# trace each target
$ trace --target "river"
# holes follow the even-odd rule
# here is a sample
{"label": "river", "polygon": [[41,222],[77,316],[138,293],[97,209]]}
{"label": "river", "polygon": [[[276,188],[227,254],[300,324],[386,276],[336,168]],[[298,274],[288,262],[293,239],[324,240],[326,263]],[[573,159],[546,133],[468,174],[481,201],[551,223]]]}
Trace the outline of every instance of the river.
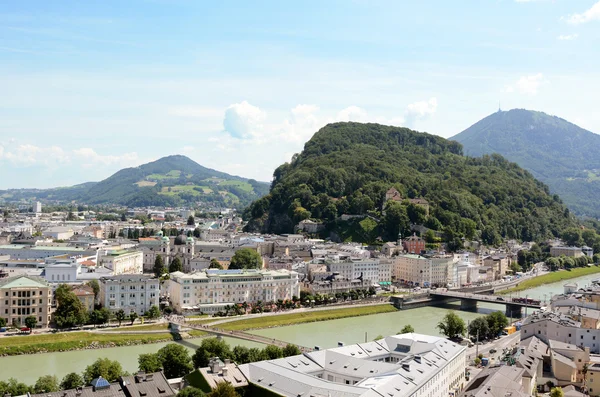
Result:
{"label": "river", "polygon": [[[395,334],[408,324],[412,325],[416,332],[427,334],[437,334],[436,325],[449,309],[458,309],[458,303],[439,307],[425,307],[396,312],[310,323],[252,331],[255,334],[287,341],[310,347],[317,345],[323,348],[335,347],[339,341],[349,344],[373,340],[376,336]],[[60,379],[69,372],[81,373],[86,367],[97,359],[103,357],[119,361],[125,370],[132,372],[137,371],[137,357],[143,353],[153,353],[168,343],[141,345],[114,348],[4,357],[0,358],[0,380],[6,380],[13,377],[27,384],[33,384],[40,375],[55,375]],[[542,300],[549,299],[551,295],[562,293],[565,281],[556,283],[542,286],[515,294]],[[477,312],[456,311],[465,321],[469,321],[481,315],[497,310],[504,310],[504,306],[491,303],[479,303]],[[262,347],[261,344],[237,339],[225,338],[230,345],[243,345],[249,347]],[[580,287],[591,284],[592,280],[598,278],[597,274],[578,278],[569,281],[578,283]],[[200,345],[201,339],[192,339],[181,342],[192,352],[195,346]]]}

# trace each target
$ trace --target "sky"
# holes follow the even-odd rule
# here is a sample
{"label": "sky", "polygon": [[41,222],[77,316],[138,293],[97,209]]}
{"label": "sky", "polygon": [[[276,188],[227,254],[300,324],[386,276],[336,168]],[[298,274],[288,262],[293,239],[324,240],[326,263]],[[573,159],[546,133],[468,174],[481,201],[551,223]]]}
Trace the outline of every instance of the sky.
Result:
{"label": "sky", "polygon": [[320,127],[335,121],[373,122],[401,126],[446,137],[453,136],[498,109],[525,108],[559,116],[600,134],[598,99],[600,91],[600,0],[501,0],[291,1],[101,0],[56,2],[20,0],[0,2],[0,188],[48,188],[104,179],[121,168],[132,167],[172,154],[184,154],[206,167],[262,181],[270,181],[274,168],[289,160]]}

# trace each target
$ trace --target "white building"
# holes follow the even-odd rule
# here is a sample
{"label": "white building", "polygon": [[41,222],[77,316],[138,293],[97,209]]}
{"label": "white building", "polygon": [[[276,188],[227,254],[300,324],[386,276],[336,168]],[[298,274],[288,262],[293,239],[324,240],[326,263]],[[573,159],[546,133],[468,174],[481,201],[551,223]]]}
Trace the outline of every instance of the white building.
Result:
{"label": "white building", "polygon": [[338,273],[340,277],[349,280],[354,280],[362,278],[363,280],[368,281],[372,284],[378,284],[379,282],[390,281],[391,279],[391,264],[387,261],[380,263],[380,259],[345,259],[347,260],[331,261],[326,262],[328,268],[331,273]]}
{"label": "white building", "polygon": [[142,315],[146,312],[153,306],[159,306],[159,280],[150,276],[138,275],[120,275],[100,278],[100,284],[99,301],[112,312],[122,309],[128,314],[132,312]]}
{"label": "white building", "polygon": [[57,260],[50,263],[47,262],[43,275],[46,280],[50,283],[76,283],[79,275],[81,272],[81,264],[74,260]]}
{"label": "white building", "polygon": [[324,350],[318,350],[301,355],[240,365],[239,368],[249,382],[279,395],[292,397],[303,396],[385,397],[446,397],[457,394],[465,387],[466,348],[441,337],[431,336],[410,333],[401,335],[389,336],[380,340]]}
{"label": "white building", "polygon": [[73,236],[74,232],[71,227],[63,226],[56,226],[45,230],[41,233],[45,237],[49,237],[53,239],[66,240]]}
{"label": "white building", "polygon": [[452,282],[453,278],[454,262],[453,256],[446,256],[442,257],[431,257],[431,285],[444,286]]}
{"label": "white building", "polygon": [[113,275],[128,274],[143,274],[143,253],[140,251],[116,250],[105,251],[100,249],[97,253],[97,258],[96,262],[99,266],[103,266],[112,271]]}
{"label": "white building", "polygon": [[300,297],[300,286],[298,278],[298,273],[285,270],[274,270],[270,271],[258,270],[220,270],[210,269],[205,271],[188,274],[177,272],[172,273],[167,288],[170,300],[174,308],[179,312],[186,310],[192,310],[210,313],[223,310],[225,306],[244,303],[271,302],[279,300],[288,300],[295,296]]}

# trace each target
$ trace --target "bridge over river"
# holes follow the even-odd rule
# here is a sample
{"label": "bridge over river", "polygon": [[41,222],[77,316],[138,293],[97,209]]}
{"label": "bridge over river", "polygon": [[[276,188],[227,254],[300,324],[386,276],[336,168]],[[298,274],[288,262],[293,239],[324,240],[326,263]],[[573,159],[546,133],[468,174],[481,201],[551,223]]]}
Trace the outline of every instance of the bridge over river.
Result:
{"label": "bridge over river", "polygon": [[[186,328],[198,330],[218,336],[227,337],[231,337],[265,344],[270,345],[274,345],[282,348],[289,344],[295,344],[284,341],[252,334],[242,331],[227,330],[206,325],[195,325],[189,322],[171,322],[171,324],[175,324],[180,328]],[[315,349],[299,345],[295,345],[300,349],[301,352],[310,352]]]}
{"label": "bridge over river", "polygon": [[438,301],[446,301],[444,302],[460,300],[461,302],[461,309],[476,309],[477,305],[477,302],[487,302],[497,304],[504,304],[506,307],[506,313],[512,317],[516,317],[520,315],[523,308],[541,309],[541,302],[517,302],[512,299],[493,295],[487,295],[455,291],[442,291],[434,290],[429,292],[429,296],[433,302]]}

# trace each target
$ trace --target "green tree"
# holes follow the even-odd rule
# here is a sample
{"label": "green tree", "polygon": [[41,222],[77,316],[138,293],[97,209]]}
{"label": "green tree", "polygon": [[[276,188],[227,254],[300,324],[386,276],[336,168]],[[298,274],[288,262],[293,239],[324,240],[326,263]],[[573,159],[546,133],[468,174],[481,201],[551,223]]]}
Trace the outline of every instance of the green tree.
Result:
{"label": "green tree", "polygon": [[215,388],[207,394],[207,397],[240,397],[240,395],[236,392],[234,387],[230,383],[226,382],[219,382]]}
{"label": "green tree", "polygon": [[195,225],[195,221],[194,216],[190,215],[188,218],[187,223],[188,226],[193,226]]}
{"label": "green tree", "polygon": [[0,395],[5,396],[3,395],[9,394],[13,396],[17,396],[24,395],[31,391],[29,386],[21,382],[19,382],[14,378],[9,378],[8,381],[0,381]]}
{"label": "green tree", "polygon": [[551,389],[550,393],[550,397],[564,397],[564,393],[561,387],[555,387]]}
{"label": "green tree", "polygon": [[468,331],[469,335],[476,338],[478,336],[480,340],[486,339],[490,332],[488,321],[483,317],[479,317],[474,319],[474,320],[470,322]]}
{"label": "green tree", "polygon": [[162,363],[157,353],[148,353],[146,354],[140,354],[138,357],[138,367],[139,371],[143,371],[147,373],[151,373],[158,372],[161,367],[162,369]]}
{"label": "green tree", "polygon": [[229,269],[258,269],[262,268],[262,259],[260,255],[256,250],[249,248],[242,248],[235,252],[230,262]]}
{"label": "green tree", "polygon": [[463,320],[454,312],[450,310],[444,317],[442,321],[438,323],[437,327],[441,333],[451,339],[456,338],[464,334],[465,330],[465,324]]}
{"label": "green tree", "polygon": [[288,357],[297,355],[301,354],[301,350],[296,345],[292,344],[287,344],[283,349],[283,355],[284,357]]}
{"label": "green tree", "polygon": [[6,324],[6,319],[2,317],[0,317],[0,328],[5,327],[7,323]]}
{"label": "green tree", "polygon": [[374,341],[376,341],[384,339],[384,336],[380,334],[376,336],[373,340]]}
{"label": "green tree", "polygon": [[126,317],[126,314],[124,310],[123,309],[119,309],[115,314],[115,316],[118,322],[119,328],[121,325],[122,321],[124,321]]}
{"label": "green tree", "polygon": [[60,384],[60,389],[64,390],[73,389],[84,386],[84,380],[82,376],[77,373],[73,372],[66,375],[63,378]]}
{"label": "green tree", "polygon": [[97,309],[92,311],[89,315],[89,322],[95,325],[99,325],[107,323],[110,319],[110,311],[106,308],[100,308],[102,309]]}
{"label": "green tree", "polygon": [[572,227],[567,229],[563,231],[561,237],[565,244],[571,246],[581,246],[585,243],[582,237],[582,233],[581,229],[576,227]]}
{"label": "green tree", "polygon": [[153,272],[155,277],[158,278],[162,276],[163,274],[167,272],[167,269],[165,268],[164,261],[161,255],[157,255],[155,259],[155,262],[153,268]]}
{"label": "green tree", "polygon": [[49,393],[59,391],[60,389],[57,377],[50,375],[46,375],[38,378],[33,387],[34,393],[38,394],[41,393]]}
{"label": "green tree", "polygon": [[406,207],[395,201],[389,201],[385,207],[385,214],[382,221],[384,238],[387,241],[396,241],[399,234],[407,235],[410,229],[410,221],[408,217]]}
{"label": "green tree", "polygon": [[401,330],[399,334],[412,333],[416,332],[412,325],[408,324],[401,329]]}
{"label": "green tree", "polygon": [[59,328],[72,327],[72,326],[84,324],[87,320],[87,312],[82,303],[72,291],[70,287],[65,284],[61,284],[56,288],[55,296],[57,303],[57,309],[54,315],[54,320]]}
{"label": "green tree", "polygon": [[184,388],[177,393],[177,397],[204,397],[207,395],[200,389],[195,387],[189,386]]}
{"label": "green tree", "polygon": [[171,261],[171,262],[169,265],[169,273],[177,272],[181,272],[183,269],[181,261],[179,257],[177,256],[175,256]]}
{"label": "green tree", "polygon": [[239,365],[243,364],[250,363],[250,349],[244,346],[238,345],[236,345],[232,350],[232,357],[233,361],[237,363]]}
{"label": "green tree", "polygon": [[550,271],[556,271],[560,269],[561,264],[558,258],[548,258],[545,262]]}
{"label": "green tree", "polygon": [[188,374],[194,369],[188,351],[184,346],[176,344],[169,344],[157,351],[158,359],[162,364],[166,378],[173,378],[182,377]]}
{"label": "green tree", "polygon": [[150,319],[155,319],[160,317],[160,309],[155,305],[154,305],[148,310],[147,315],[147,317]]}
{"label": "green tree", "polygon": [[210,262],[209,269],[223,269],[223,267],[220,263],[216,258],[212,258]]}
{"label": "green tree", "polygon": [[138,317],[138,314],[135,312],[131,312],[129,315],[129,320],[131,321],[131,325],[133,325],[135,321]]}
{"label": "green tree", "polygon": [[97,301],[100,290],[100,286],[98,281],[96,280],[90,280],[87,284],[91,287],[94,293],[94,300]]}
{"label": "green tree", "polygon": [[284,356],[283,351],[280,347],[273,345],[268,345],[263,349],[262,353],[265,360],[272,360],[285,357]]}
{"label": "green tree", "polygon": [[496,311],[491,313],[486,316],[486,321],[488,325],[489,331],[488,337],[494,337],[500,335],[501,333],[508,324],[508,319],[505,314],[499,311]]}
{"label": "green tree", "polygon": [[208,366],[209,361],[211,358],[218,357],[222,359],[228,358],[233,359],[234,357],[230,349],[230,346],[224,340],[215,338],[204,338],[192,357],[193,364],[195,368],[199,368]]}
{"label": "green tree", "polygon": [[83,375],[84,380],[85,384],[89,384],[92,380],[100,376],[101,376],[110,382],[116,381],[119,377],[123,375],[123,370],[120,363],[117,361],[113,361],[106,358],[99,358],[93,363],[85,368]]}
{"label": "green tree", "polygon": [[511,261],[510,268],[511,272],[512,270],[513,274],[515,274],[522,271],[522,269],[520,265],[516,262],[515,261]]}
{"label": "green tree", "polygon": [[29,316],[25,318],[25,323],[26,327],[30,328],[30,333],[36,327],[37,323],[37,318],[34,316]]}

